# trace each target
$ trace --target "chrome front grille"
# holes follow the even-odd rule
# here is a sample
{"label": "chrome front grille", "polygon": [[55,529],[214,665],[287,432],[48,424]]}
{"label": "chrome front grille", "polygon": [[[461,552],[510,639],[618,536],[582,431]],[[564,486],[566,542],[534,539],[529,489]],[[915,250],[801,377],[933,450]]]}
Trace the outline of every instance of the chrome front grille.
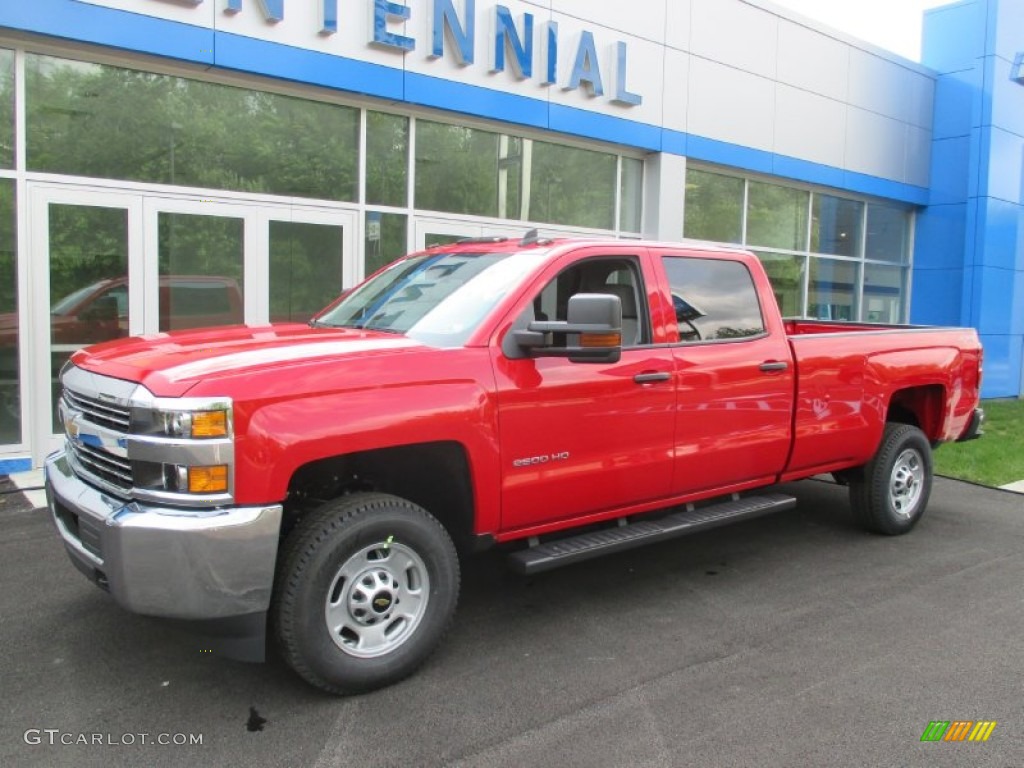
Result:
{"label": "chrome front grille", "polygon": [[74,463],[78,469],[84,473],[100,480],[127,494],[133,485],[131,463],[128,459],[119,457],[106,451],[100,447],[90,446],[72,439],[67,442]]}
{"label": "chrome front grille", "polygon": [[63,391],[63,397],[68,406],[73,410],[81,412],[88,421],[101,426],[128,433],[130,426],[130,412],[128,408],[114,403],[106,402],[74,392],[66,388]]}

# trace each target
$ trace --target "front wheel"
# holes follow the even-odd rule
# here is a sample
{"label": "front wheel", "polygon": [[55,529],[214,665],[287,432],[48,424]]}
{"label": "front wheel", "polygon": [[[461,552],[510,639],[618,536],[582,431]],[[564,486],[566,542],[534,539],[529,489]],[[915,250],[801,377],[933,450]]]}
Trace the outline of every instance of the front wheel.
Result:
{"label": "front wheel", "polygon": [[451,621],[457,601],[460,581],[458,559],[450,537],[438,521],[417,505],[392,495],[358,493],[327,503],[303,520],[288,537],[276,583],[273,613],[277,637],[286,661],[297,673],[314,686],[335,694],[359,693],[395,683],[413,672],[437,646]]}
{"label": "front wheel", "polygon": [[933,475],[931,447],[923,432],[914,425],[887,422],[878,451],[864,468],[862,477],[850,483],[850,503],[857,521],[869,531],[889,535],[903,534],[911,530],[923,514],[929,500]]}

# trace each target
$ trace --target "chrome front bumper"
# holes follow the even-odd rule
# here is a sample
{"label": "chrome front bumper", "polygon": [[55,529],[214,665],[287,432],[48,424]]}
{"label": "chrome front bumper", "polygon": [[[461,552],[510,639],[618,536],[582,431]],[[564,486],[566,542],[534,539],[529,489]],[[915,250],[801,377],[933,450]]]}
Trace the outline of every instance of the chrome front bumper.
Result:
{"label": "chrome front bumper", "polygon": [[154,506],[121,500],[90,486],[74,475],[63,450],[50,456],[45,463],[46,490],[50,513],[74,565],[102,588],[107,589],[119,604],[135,613],[179,619],[210,620],[268,611],[270,602],[282,515],[281,505],[203,510]]}

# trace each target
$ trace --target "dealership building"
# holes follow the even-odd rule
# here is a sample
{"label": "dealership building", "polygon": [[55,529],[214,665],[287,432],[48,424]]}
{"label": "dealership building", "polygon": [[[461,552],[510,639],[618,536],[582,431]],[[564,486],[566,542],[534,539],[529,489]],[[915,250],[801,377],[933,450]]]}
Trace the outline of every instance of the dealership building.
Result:
{"label": "dealership building", "polygon": [[829,319],[974,326],[985,344],[984,397],[1017,397],[1024,393],[1024,86],[1024,0],[964,0],[925,13],[923,65],[907,60],[762,0],[535,0],[34,0],[0,5],[0,474],[35,467],[59,442],[54,421],[55,373],[75,349],[100,340],[211,324],[305,319],[343,289],[408,250],[471,236],[574,235],[730,242],[754,250],[767,268],[783,314]]}

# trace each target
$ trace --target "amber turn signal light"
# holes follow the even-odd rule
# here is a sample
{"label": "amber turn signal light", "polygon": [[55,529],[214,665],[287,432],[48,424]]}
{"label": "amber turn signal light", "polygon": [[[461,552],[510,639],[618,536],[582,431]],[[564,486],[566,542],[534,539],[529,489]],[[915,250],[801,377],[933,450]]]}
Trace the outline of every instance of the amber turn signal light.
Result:
{"label": "amber turn signal light", "polygon": [[214,466],[188,467],[188,489],[190,493],[207,493],[226,492],[228,488],[228,465],[212,465]]}
{"label": "amber turn signal light", "polygon": [[580,335],[580,346],[586,348],[609,348],[621,345],[621,333],[615,332],[611,333],[584,333]]}
{"label": "amber turn signal light", "polygon": [[227,420],[226,411],[221,410],[196,412],[192,416],[192,427],[191,431],[192,437],[196,438],[227,437]]}

